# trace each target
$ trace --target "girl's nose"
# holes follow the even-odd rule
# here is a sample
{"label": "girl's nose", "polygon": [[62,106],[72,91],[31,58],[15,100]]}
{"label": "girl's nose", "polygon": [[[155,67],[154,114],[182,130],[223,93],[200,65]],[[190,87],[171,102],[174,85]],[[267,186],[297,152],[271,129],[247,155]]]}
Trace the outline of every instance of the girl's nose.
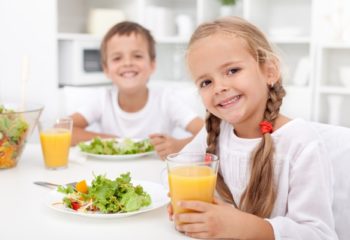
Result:
{"label": "girl's nose", "polygon": [[227,91],[228,88],[225,81],[223,80],[225,79],[223,79],[215,81],[215,85],[214,88],[215,94],[219,94],[223,92]]}

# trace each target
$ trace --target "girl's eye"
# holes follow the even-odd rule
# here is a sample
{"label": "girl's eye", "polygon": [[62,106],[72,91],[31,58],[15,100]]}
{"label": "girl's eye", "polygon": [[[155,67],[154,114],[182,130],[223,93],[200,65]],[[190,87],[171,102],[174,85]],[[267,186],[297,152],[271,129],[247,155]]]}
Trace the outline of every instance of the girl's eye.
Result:
{"label": "girl's eye", "polygon": [[201,82],[200,81],[199,87],[202,88],[203,88],[209,85],[209,83],[210,85],[212,81],[210,80],[205,80]]}
{"label": "girl's eye", "polygon": [[231,68],[227,71],[227,75],[232,75],[236,73],[241,69],[238,68]]}
{"label": "girl's eye", "polygon": [[141,55],[135,55],[135,58],[140,59],[144,57]]}

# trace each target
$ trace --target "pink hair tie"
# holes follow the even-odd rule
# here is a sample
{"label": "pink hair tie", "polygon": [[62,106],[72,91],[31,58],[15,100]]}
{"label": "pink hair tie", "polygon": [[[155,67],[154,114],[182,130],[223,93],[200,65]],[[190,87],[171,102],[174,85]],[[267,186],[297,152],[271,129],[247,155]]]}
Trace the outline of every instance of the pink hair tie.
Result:
{"label": "pink hair tie", "polygon": [[271,133],[273,132],[273,128],[272,123],[271,123],[267,121],[262,121],[261,123],[260,121],[259,127],[260,125],[260,129],[262,133],[263,134],[267,133]]}

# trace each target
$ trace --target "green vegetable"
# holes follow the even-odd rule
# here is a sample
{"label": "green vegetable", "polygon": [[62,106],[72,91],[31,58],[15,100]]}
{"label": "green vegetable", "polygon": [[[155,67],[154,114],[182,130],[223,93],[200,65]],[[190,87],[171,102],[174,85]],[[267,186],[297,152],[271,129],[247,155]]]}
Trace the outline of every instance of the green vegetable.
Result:
{"label": "green vegetable", "polygon": [[237,1],[238,0],[220,0],[221,4],[224,5],[235,5]]}
{"label": "green vegetable", "polygon": [[68,187],[59,186],[57,190],[57,191],[65,194],[69,194],[74,192],[74,190],[73,186],[69,185],[66,186]]}
{"label": "green vegetable", "polygon": [[148,139],[141,140],[136,142],[132,140],[127,138],[120,142],[113,140],[102,140],[97,137],[92,140],[89,144],[83,143],[79,144],[81,151],[94,154],[107,155],[118,155],[135,154],[149,152],[154,150],[153,146]]}
{"label": "green vegetable", "polygon": [[11,110],[5,109],[1,104],[0,107],[0,131],[2,138],[5,136],[8,138],[10,143],[15,145],[20,143],[21,139],[23,139],[24,136],[29,126],[27,122],[18,114]]}
{"label": "green vegetable", "polygon": [[17,161],[17,157],[21,152],[23,148],[26,135],[28,133],[29,125],[20,113],[17,113],[12,110],[6,109],[4,106],[0,105],[0,168],[7,168],[15,166]]}
{"label": "green vegetable", "polygon": [[92,202],[92,206],[88,210],[92,211],[94,210],[98,210],[103,213],[108,213],[127,212],[136,211],[143,207],[151,205],[151,196],[143,190],[141,185],[134,186],[131,182],[130,172],[122,174],[114,180],[109,179],[102,175],[95,176],[95,177],[88,189],[88,193],[86,194],[78,192],[70,186],[64,187],[59,187],[58,191],[67,195],[63,200],[63,203],[69,208],[73,208],[71,203],[79,201],[82,209],[83,208]]}

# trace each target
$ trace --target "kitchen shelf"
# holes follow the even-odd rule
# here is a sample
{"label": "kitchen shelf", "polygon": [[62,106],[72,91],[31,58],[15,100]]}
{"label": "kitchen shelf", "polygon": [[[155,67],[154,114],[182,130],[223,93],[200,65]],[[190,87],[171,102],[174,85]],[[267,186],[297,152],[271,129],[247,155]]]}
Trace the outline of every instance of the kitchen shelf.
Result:
{"label": "kitchen shelf", "polygon": [[85,33],[58,33],[57,35],[57,39],[60,40],[78,40],[78,41],[82,40],[97,41],[101,41],[102,39],[102,37]]}
{"label": "kitchen shelf", "polygon": [[[287,95],[282,106],[283,112],[293,118],[300,117],[310,120],[327,122],[328,117],[327,102],[323,97],[329,95],[338,95],[346,98],[350,97],[350,90],[341,84],[339,73],[339,66],[350,66],[350,61],[348,57],[350,53],[350,42],[323,42],[325,38],[319,37],[317,30],[322,27],[317,12],[320,3],[315,0],[240,0],[236,7],[235,14],[242,17],[255,24],[264,32],[281,53],[282,63],[285,68],[283,80]],[[59,6],[58,13],[58,19],[59,25],[57,33],[57,42],[63,42],[67,40],[78,41],[87,41],[100,43],[102,37],[89,34],[83,24],[87,23],[89,10],[96,8],[104,8],[119,9],[124,12],[127,20],[136,21],[147,27],[149,23],[149,9],[160,8],[172,11],[171,17],[164,21],[158,21],[157,26],[162,24],[174,30],[165,34],[159,34],[158,28],[151,32],[156,39],[157,67],[151,81],[164,82],[165,85],[173,86],[177,83],[182,84],[188,82],[192,84],[186,68],[184,58],[189,36],[179,36],[176,24],[176,16],[183,14],[191,18],[194,28],[203,22],[215,19],[220,16],[220,0],[180,0],[176,1],[166,0],[103,0],[99,1],[89,0],[76,0],[72,6],[70,0],[56,0]],[[308,61],[308,69],[303,71],[302,62]],[[68,25],[66,19],[71,21]]]}
{"label": "kitchen shelf", "polygon": [[310,44],[311,42],[311,41],[310,37],[294,37],[290,38],[286,37],[269,37],[269,38],[273,43],[278,44]]}
{"label": "kitchen shelf", "polygon": [[[100,42],[102,40],[102,36],[99,36],[86,33],[58,33],[57,35],[57,39],[60,40],[70,40],[75,41],[75,40],[79,41],[81,40],[96,41]],[[173,36],[171,37],[161,37],[155,38],[155,40],[157,43],[164,44],[188,44],[186,43],[190,40],[187,38],[177,36]]]}
{"label": "kitchen shelf", "polygon": [[321,50],[322,48],[325,49],[350,49],[350,42],[346,42],[342,41],[343,42],[335,42],[321,43],[320,46]]}
{"label": "kitchen shelf", "polygon": [[320,94],[333,94],[346,95],[350,95],[350,89],[349,87],[339,86],[324,86],[320,88],[319,91]]}

